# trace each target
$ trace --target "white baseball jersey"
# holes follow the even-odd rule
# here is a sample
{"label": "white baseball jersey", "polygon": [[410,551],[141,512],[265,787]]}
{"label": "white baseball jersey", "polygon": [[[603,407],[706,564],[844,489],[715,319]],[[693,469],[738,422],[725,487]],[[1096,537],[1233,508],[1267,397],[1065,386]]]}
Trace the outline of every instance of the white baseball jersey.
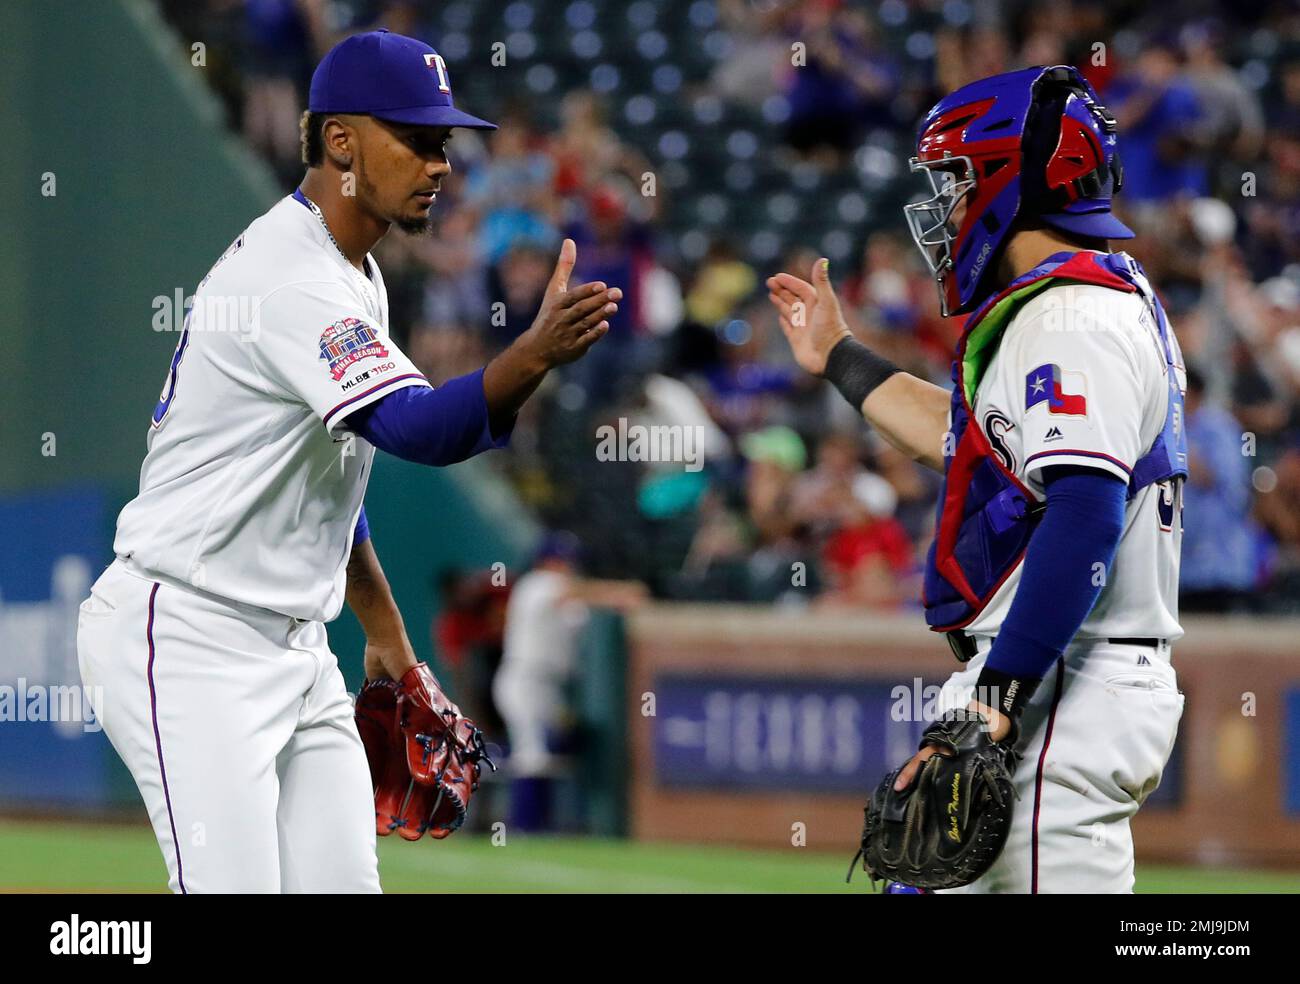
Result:
{"label": "white baseball jersey", "polygon": [[344,431],[345,416],[402,387],[430,385],[387,335],[387,295],[377,264],[367,256],[368,276],[353,268],[335,247],[318,215],[303,201],[288,196],[251,224],[236,240],[199,285],[152,421],[138,495],[120,513],[114,550],[134,568],[150,576],[198,588],[221,597],[307,620],[332,620],[344,602],[347,559],[374,452],[367,442]]}
{"label": "white baseball jersey", "polygon": [[561,676],[572,671],[577,636],[590,613],[583,602],[564,598],[572,581],[570,576],[556,571],[538,568],[521,576],[511,592],[507,606],[502,665],[519,671],[541,676]]}
{"label": "white baseball jersey", "polygon": [[558,766],[548,744],[548,733],[562,719],[566,705],[564,689],[577,657],[578,634],[589,615],[586,604],[564,597],[572,578],[555,570],[535,569],[522,576],[511,592],[507,608],[502,664],[493,681],[494,698],[508,729],[511,747],[510,769],[515,776],[547,776]]}
{"label": "white baseball jersey", "polygon": [[[1029,299],[1012,318],[979,386],[972,409],[1002,462],[1042,499],[1042,469],[1055,465],[1082,465],[1105,470],[1128,483],[1134,464],[1150,448],[1164,426],[1169,395],[1164,358],[1156,319],[1141,296],[1093,285],[1065,284],[1051,286]],[[1098,601],[1075,637],[1081,640],[1120,637],[1180,638],[1177,596],[1181,532],[1181,482],[1150,484],[1127,502],[1122,536],[1110,572],[1099,569],[1096,576],[1106,578]],[[974,635],[995,635],[1007,614],[1024,568],[1019,566],[966,631]],[[1170,328],[1170,342],[1176,364],[1183,364]],[[1180,368],[1179,388],[1185,390],[1185,379]]]}

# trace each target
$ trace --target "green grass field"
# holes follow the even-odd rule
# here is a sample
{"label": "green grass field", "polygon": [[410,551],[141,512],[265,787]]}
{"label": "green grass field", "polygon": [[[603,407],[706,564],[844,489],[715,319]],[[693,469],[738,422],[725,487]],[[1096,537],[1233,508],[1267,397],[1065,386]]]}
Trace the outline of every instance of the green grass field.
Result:
{"label": "green grass field", "polygon": [[[380,841],[381,879],[387,892],[694,893],[791,892],[870,893],[869,881],[859,874],[849,886],[843,880],[849,858],[795,849],[780,852],[575,838],[515,838],[498,847],[482,837],[458,835],[444,842],[411,844],[392,839]],[[0,891],[153,892],[165,889],[165,870],[151,832],[144,827],[0,821]],[[1300,892],[1300,874],[1157,866],[1138,866],[1138,892],[1189,894],[1214,893]]]}

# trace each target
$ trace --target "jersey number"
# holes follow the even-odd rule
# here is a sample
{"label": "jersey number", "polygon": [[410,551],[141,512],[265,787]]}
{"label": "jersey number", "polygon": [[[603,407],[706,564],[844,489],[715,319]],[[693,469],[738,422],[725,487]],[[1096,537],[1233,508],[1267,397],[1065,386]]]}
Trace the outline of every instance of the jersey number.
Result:
{"label": "jersey number", "polygon": [[184,327],[172,358],[169,370],[159,400],[152,413],[152,426],[156,428],[161,425],[169,410],[175,397],[179,369],[188,345],[189,333],[189,318],[187,314]]}
{"label": "jersey number", "polygon": [[[186,313],[182,332],[171,361],[169,371],[157,404],[152,414],[152,427],[160,427],[169,411],[176,392],[179,369],[188,345],[190,320],[194,309],[191,307]],[[245,235],[241,234],[218,259],[199,284],[199,291],[203,288],[221,264],[241,249],[245,241]]]}
{"label": "jersey number", "polygon": [[1176,519],[1181,533],[1182,530],[1182,518],[1183,510],[1182,481],[1178,479],[1173,479],[1158,483],[1157,509],[1161,531],[1172,533]]}

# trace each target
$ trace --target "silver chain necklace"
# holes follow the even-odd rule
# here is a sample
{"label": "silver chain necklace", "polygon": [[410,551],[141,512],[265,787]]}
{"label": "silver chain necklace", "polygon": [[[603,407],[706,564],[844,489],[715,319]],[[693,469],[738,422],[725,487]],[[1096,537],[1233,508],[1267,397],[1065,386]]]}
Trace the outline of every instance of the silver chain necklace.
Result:
{"label": "silver chain necklace", "polygon": [[[315,202],[298,188],[299,192],[313,214],[317,219],[338,254],[342,258],[352,275],[363,286],[363,294],[367,300],[367,306],[370,307],[370,300],[375,289],[368,278],[356,269],[341,248],[334,237],[322,212]],[[378,311],[371,312],[378,317]]]}

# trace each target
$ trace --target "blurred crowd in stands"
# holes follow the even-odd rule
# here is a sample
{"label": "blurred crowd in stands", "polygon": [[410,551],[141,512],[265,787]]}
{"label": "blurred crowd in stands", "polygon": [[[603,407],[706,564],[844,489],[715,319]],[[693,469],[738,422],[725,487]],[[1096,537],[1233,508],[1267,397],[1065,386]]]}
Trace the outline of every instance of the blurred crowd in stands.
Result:
{"label": "blurred crowd in stands", "polygon": [[[960,319],[940,320],[933,288],[896,207],[917,191],[905,164],[919,118],[936,98],[971,79],[1032,64],[1077,64],[1119,119],[1125,186],[1117,208],[1140,236],[1121,247],[1138,258],[1166,301],[1189,366],[1188,430],[1193,459],[1185,496],[1184,607],[1202,611],[1300,611],[1300,14],[1294,4],[1185,1],[1176,7],[1118,2],[673,0],[600,5],[586,0],[432,4],[370,0],[159,0],[181,37],[208,43],[211,81],[237,127],[290,190],[301,176],[297,125],[314,61],[343,34],[379,25],[427,39],[447,57],[459,104],[501,124],[494,134],[457,131],[431,237],[387,236],[378,253],[389,286],[394,335],[434,382],[474,369],[530,324],[563,235],[578,242],[578,277],[622,285],[626,298],[607,338],[585,359],[553,377],[519,422],[510,453],[493,457],[543,524],[577,533],[590,574],[644,581],[658,597],[894,609],[918,605],[918,573],[929,541],[938,479],[886,445],[825,385],[794,368],[760,283],[779,268],[804,276],[824,254],[860,338],[910,371],[946,385]],[[691,427],[704,446],[702,470],[674,461],[599,461],[596,429],[618,423]],[[491,62],[498,40],[507,62]]]}

